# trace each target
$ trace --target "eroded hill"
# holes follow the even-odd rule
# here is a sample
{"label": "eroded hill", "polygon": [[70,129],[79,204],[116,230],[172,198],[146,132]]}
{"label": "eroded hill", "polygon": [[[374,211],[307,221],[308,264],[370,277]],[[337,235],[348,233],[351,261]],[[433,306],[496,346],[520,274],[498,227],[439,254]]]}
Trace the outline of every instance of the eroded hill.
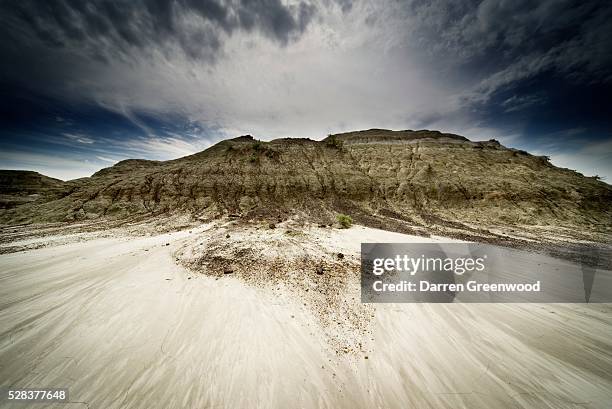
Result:
{"label": "eroded hill", "polygon": [[223,141],[198,154],[166,162],[127,160],[73,183],[60,194],[49,196],[1,212],[0,219],[4,224],[110,219],[186,214],[195,219],[206,220],[225,216],[277,220],[299,215],[321,224],[333,223],[336,213],[349,213],[357,222],[396,230],[438,227],[450,230],[485,231],[492,226],[544,226],[578,232],[609,232],[612,219],[611,209],[612,187],[594,178],[586,177],[574,171],[553,166],[548,159],[505,147],[495,141],[473,142],[461,136],[433,131],[392,131],[376,129],[332,135],[322,141],[287,138],[264,142],[245,136]]}

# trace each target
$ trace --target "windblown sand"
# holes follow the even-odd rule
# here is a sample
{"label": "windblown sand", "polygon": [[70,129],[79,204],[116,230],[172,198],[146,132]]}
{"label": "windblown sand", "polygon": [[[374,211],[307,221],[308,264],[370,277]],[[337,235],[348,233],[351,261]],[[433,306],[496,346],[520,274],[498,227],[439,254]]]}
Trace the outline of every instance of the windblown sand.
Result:
{"label": "windblown sand", "polygon": [[[296,236],[284,229],[232,229],[206,225],[196,229],[148,237],[108,237],[96,239],[55,236],[46,238],[48,247],[0,255],[0,387],[69,387],[71,404],[56,407],[121,408],[348,408],[607,408],[612,400],[612,305],[463,304],[435,305],[399,304],[361,305],[358,297],[358,274],[333,277],[333,266],[356,264],[360,242],[423,242],[423,237],[414,237],[356,226],[348,230],[318,229]],[[293,271],[292,279],[252,280],[241,270],[227,274],[211,271],[199,273],[196,255],[206,255],[207,246],[220,245],[228,233],[227,245],[246,241],[250,245],[259,241],[273,256],[286,252],[283,246],[275,252],[269,243],[289,243],[293,249],[286,256],[295,259],[300,250],[317,261],[341,252],[347,257],[334,263],[328,261],[330,277],[344,280],[345,295],[320,293],[327,288],[315,277],[308,281],[296,281],[299,272]],[[340,330],[333,330],[332,307],[339,306]],[[343,325],[347,314],[355,314],[355,325]],[[350,352],[342,348],[343,339],[350,344]],[[254,273],[260,268],[257,262],[250,263]]]}

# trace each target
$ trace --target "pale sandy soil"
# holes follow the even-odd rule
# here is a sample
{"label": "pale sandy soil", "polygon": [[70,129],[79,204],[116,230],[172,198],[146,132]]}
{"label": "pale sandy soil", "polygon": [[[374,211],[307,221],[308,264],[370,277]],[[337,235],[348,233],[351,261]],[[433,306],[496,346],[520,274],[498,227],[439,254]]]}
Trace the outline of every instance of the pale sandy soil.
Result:
{"label": "pale sandy soil", "polygon": [[[195,229],[149,237],[62,238],[54,235],[55,246],[0,255],[0,387],[69,387],[71,403],[55,407],[124,408],[510,408],[608,408],[612,399],[612,306],[608,304],[591,305],[461,304],[394,304],[362,306],[357,299],[352,307],[370,317],[359,324],[366,328],[354,336],[363,346],[349,353],[338,353],[338,346],[330,341],[330,324],[322,321],[310,299],[280,283],[255,285],[238,274],[211,276],[188,270],[178,261],[206,246],[210,236],[229,233],[233,242],[251,236],[251,242],[284,242],[284,229],[231,231],[226,227],[207,225]],[[309,254],[324,250],[346,253],[346,263],[356,263],[360,241],[422,242],[426,239],[355,226],[348,230],[325,229],[309,231],[294,238],[294,244]],[[349,293],[357,291],[359,284],[350,277],[346,287]],[[2,407],[17,407],[0,401]]]}

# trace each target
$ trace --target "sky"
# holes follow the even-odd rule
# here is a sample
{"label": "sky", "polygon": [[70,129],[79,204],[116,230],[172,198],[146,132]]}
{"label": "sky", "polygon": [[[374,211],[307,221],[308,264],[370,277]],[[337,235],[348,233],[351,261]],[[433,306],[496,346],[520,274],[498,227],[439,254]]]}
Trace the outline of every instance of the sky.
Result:
{"label": "sky", "polygon": [[504,145],[551,157],[552,163],[612,181],[612,1],[521,0],[455,0],[451,1],[331,0],[156,0],[96,1],[86,0],[0,1],[0,169],[28,169],[65,180],[83,177],[126,158],[168,160],[198,152],[221,140],[246,134],[265,140],[283,137],[323,138],[330,133],[371,128],[402,129],[432,129],[461,134],[472,140],[498,139]]}

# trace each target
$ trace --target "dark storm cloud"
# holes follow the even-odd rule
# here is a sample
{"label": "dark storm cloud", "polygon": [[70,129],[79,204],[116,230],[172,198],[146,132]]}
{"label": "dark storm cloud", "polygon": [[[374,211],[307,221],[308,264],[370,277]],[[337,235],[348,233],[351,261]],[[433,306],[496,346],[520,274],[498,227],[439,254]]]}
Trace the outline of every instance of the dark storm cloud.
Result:
{"label": "dark storm cloud", "polygon": [[458,91],[458,106],[463,115],[481,126],[497,129],[503,133],[518,135],[523,146],[538,147],[541,134],[561,134],[564,129],[585,128],[585,138],[605,140],[612,138],[612,107],[608,102],[612,92],[612,1],[529,0],[500,1],[493,0],[423,1],[405,2],[404,12],[412,18],[413,25],[407,29],[411,38],[409,46],[422,51],[430,66],[442,76],[452,77],[455,84],[469,84]]}
{"label": "dark storm cloud", "polygon": [[482,78],[481,92],[486,94],[501,87],[549,70],[574,82],[612,82],[612,24],[612,2],[607,1],[531,0],[500,1],[489,0],[479,1],[465,0],[461,1],[417,1],[409,4],[410,13],[416,16],[418,35],[425,40],[429,51],[435,56],[469,70],[476,77]]}
{"label": "dark storm cloud", "polygon": [[315,14],[315,7],[305,1],[288,7],[277,0],[176,0],[172,1],[154,0],[112,1],[55,0],[39,1],[25,0],[17,2],[2,2],[2,9],[4,30],[10,39],[28,47],[35,38],[47,46],[82,51],[104,58],[127,57],[134,49],[148,51],[160,50],[166,53],[177,47],[191,58],[213,58],[220,47],[223,35],[230,35],[238,30],[256,31],[281,44],[286,44],[303,32]]}

